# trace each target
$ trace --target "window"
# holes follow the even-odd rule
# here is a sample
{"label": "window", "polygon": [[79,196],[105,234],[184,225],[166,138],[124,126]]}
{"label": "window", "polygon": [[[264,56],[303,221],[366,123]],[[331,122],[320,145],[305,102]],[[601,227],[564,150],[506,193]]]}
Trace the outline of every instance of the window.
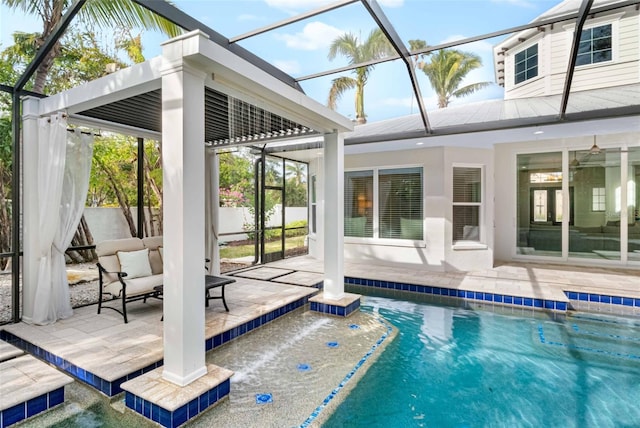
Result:
{"label": "window", "polygon": [[345,172],[344,237],[356,237],[391,239],[423,240],[423,176],[421,167],[413,168],[395,168]]}
{"label": "window", "polygon": [[612,24],[604,25],[583,30],[581,36],[578,53],[576,61],[576,66],[598,63],[612,60]]}
{"label": "window", "polygon": [[311,219],[310,231],[312,234],[316,234],[317,212],[317,205],[316,186],[316,182],[317,178],[315,174],[311,176],[310,185],[310,192],[311,196],[310,201],[310,215]]}
{"label": "window", "polygon": [[605,193],[605,187],[594,187],[592,190],[592,211],[597,212],[604,212],[606,208]]}
{"label": "window", "polygon": [[482,168],[474,167],[453,167],[453,241],[475,241],[480,242],[480,226],[482,203]]}
{"label": "window", "polygon": [[373,171],[359,171],[345,172],[344,213],[344,236],[357,237],[373,237]]}
{"label": "window", "polygon": [[381,170],[378,174],[379,183],[378,188],[379,206],[380,238],[389,238],[421,240],[423,236],[422,169],[418,168]]}
{"label": "window", "polygon": [[515,57],[515,85],[535,77],[538,75],[538,45],[536,44],[527,49],[516,54]]}

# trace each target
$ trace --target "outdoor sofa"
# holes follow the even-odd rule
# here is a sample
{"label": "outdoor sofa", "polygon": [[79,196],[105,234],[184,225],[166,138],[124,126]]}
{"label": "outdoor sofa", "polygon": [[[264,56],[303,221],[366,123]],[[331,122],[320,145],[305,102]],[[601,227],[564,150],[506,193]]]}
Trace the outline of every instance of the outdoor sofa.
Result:
{"label": "outdoor sofa", "polygon": [[[98,314],[100,314],[105,299],[120,299],[122,303],[122,309],[109,306],[103,306],[123,314],[124,322],[128,322],[126,306],[129,302],[151,298],[162,299],[163,291],[163,240],[162,236],[142,238],[129,238],[104,241],[95,246],[98,257],[99,281],[99,293]],[[205,303],[208,308],[210,299],[221,299],[226,311],[229,311],[225,296],[225,285],[235,282],[235,279],[210,275],[205,275]],[[215,288],[221,288],[221,294],[212,296],[211,291]]]}

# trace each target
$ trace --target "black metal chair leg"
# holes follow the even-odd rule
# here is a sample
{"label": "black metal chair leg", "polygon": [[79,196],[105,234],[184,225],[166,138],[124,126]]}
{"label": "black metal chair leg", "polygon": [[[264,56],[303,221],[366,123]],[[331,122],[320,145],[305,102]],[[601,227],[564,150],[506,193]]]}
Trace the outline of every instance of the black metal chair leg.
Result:
{"label": "black metal chair leg", "polygon": [[124,322],[127,323],[128,323],[127,315],[126,310],[126,295],[124,291],[123,290],[122,297],[122,302],[123,312]]}

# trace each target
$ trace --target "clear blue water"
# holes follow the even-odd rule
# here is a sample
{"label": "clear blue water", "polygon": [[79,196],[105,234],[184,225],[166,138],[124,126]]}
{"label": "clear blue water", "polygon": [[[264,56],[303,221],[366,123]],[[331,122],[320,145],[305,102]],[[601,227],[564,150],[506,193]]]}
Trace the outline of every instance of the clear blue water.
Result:
{"label": "clear blue water", "polygon": [[379,314],[399,330],[398,334],[323,427],[640,427],[640,324],[637,320],[589,314],[562,316],[543,314],[516,316],[485,311],[366,296],[363,301],[363,310]]}

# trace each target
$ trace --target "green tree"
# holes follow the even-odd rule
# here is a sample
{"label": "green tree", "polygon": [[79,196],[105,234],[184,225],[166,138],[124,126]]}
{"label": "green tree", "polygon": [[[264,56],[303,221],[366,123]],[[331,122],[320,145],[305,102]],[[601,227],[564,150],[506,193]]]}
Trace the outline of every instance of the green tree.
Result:
{"label": "green tree", "polygon": [[[115,27],[134,28],[140,28],[150,30],[159,30],[172,37],[181,34],[181,29],[174,24],[143,7],[129,0],[90,0],[83,5],[72,25],[83,24],[91,28],[95,26],[102,29],[110,29]],[[29,15],[37,15],[41,20],[44,28],[35,41],[36,50],[40,48],[61,21],[67,7],[71,4],[71,0],[1,0],[5,5]],[[59,39],[36,70],[31,89],[36,92],[43,93],[46,85],[50,70],[56,57],[60,56],[63,46]]]}
{"label": "green tree", "polygon": [[469,72],[482,66],[482,62],[479,56],[474,54],[453,49],[442,49],[430,55],[430,61],[422,65],[421,70],[425,73],[429,80],[432,87],[437,95],[439,108],[446,108],[452,99],[469,95],[485,87],[491,85],[491,82],[482,82],[470,84],[460,87],[462,82]]}
{"label": "green tree", "polygon": [[232,152],[221,152],[219,156],[220,173],[219,174],[219,187],[228,191],[235,192],[242,195],[242,206],[253,205],[254,196],[255,194],[253,181],[254,179],[253,165],[251,157],[241,152],[236,153]]}
{"label": "green tree", "polygon": [[[347,33],[332,41],[327,59],[333,60],[338,54],[348,58],[349,64],[356,64],[378,59],[391,55],[395,52],[384,34],[379,28],[372,30],[367,39],[362,42],[353,33]],[[328,98],[328,106],[335,110],[337,102],[345,91],[355,88],[355,106],[356,122],[361,123],[366,123],[366,115],[364,109],[364,89],[367,83],[369,75],[375,66],[371,65],[356,68],[353,72],[355,77],[344,76],[333,79]]]}
{"label": "green tree", "polygon": [[307,165],[301,162],[287,161],[285,165],[285,170],[286,180],[285,184],[286,190],[286,207],[302,207],[307,206]]}

